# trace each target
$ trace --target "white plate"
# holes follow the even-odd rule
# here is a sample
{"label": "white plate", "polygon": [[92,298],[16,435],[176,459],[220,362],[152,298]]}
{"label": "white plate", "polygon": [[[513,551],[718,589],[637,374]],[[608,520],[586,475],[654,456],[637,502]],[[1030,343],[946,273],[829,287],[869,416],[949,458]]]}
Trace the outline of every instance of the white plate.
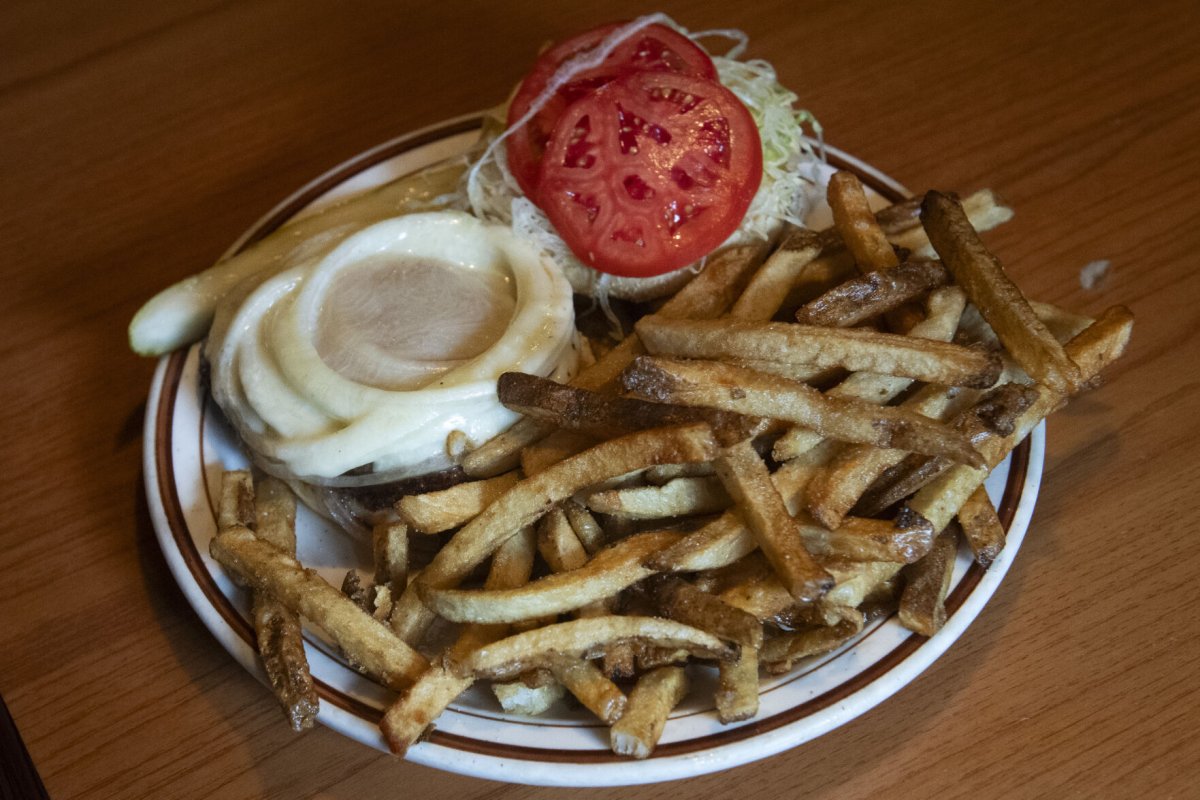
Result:
{"label": "white plate", "polygon": [[[858,716],[903,687],[944,652],[974,618],[998,586],[1020,546],[1036,500],[1044,453],[1044,426],[1040,426],[988,480],[987,488],[1008,530],[1008,545],[987,572],[974,565],[964,547],[955,568],[945,627],[931,639],[912,634],[892,619],[876,621],[845,648],[803,664],[786,676],[762,681],[759,716],[742,724],[720,725],[713,710],[710,671],[692,666],[694,691],[672,715],[653,757],[639,762],[616,757],[608,749],[607,729],[584,712],[562,706],[539,718],[504,715],[486,689],[475,689],[462,696],[439,719],[430,739],[409,749],[409,760],[449,771],[502,781],[559,786],[598,786],[646,783],[699,775],[758,760],[810,740]],[[235,439],[203,392],[199,376],[199,347],[162,358],[152,383],[145,425],[145,471],[149,504],[158,539],[174,577],[208,629],[239,662],[265,682],[254,648],[247,597],[208,556],[208,543],[215,534],[214,501],[222,470],[248,464]],[[433,126],[374,148],[310,183],[263,218],[232,247],[235,251],[317,204],[375,185],[463,151],[477,136],[479,117],[474,115]],[[353,670],[316,633],[306,632],[307,650],[321,698],[320,722],[362,743],[387,751],[376,724],[394,695]],[[338,585],[348,567],[370,570],[370,552],[303,507],[298,518],[299,559]],[[830,163],[855,170],[883,203],[907,195],[902,185],[831,147]]]}

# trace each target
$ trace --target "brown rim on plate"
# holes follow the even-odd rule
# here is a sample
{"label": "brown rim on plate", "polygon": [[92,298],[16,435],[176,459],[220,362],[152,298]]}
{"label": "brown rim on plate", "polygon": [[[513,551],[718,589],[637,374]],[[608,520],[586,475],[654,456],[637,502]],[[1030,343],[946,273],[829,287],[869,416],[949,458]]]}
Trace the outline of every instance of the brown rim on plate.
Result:
{"label": "brown rim on plate", "polygon": [[[253,626],[220,590],[191,537],[175,483],[172,442],[174,410],[189,350],[178,350],[169,356],[155,419],[155,459],[160,499],[173,540],[197,585],[228,626],[248,645],[256,649]],[[841,684],[801,704],[735,728],[684,741],[658,745],[650,758],[679,756],[752,738],[798,721],[845,699],[891,671],[928,640],[915,632],[866,669]],[[241,250],[264,238],[321,195],[364,170],[414,149],[480,127],[480,116],[470,116],[431,127],[359,156],[319,178],[261,222],[241,245]],[[448,733],[434,728],[427,742],[469,753],[498,758],[565,763],[574,762],[589,763],[628,762],[608,749],[578,750],[520,746]],[[997,512],[1005,530],[1010,528],[1025,486],[1031,448],[1028,438],[1012,451],[1008,478]],[[382,720],[382,711],[318,679],[314,680],[320,699],[375,726]],[[907,198],[898,189],[831,150],[826,160],[834,167],[854,171],[865,184],[893,203]],[[947,614],[953,615],[977,587],[985,571],[974,562],[946,600]],[[518,724],[536,727],[554,727],[543,722],[521,720]],[[851,643],[857,645],[881,627],[877,625]],[[797,678],[811,670],[802,670],[792,677]],[[837,659],[836,654],[820,667]]]}

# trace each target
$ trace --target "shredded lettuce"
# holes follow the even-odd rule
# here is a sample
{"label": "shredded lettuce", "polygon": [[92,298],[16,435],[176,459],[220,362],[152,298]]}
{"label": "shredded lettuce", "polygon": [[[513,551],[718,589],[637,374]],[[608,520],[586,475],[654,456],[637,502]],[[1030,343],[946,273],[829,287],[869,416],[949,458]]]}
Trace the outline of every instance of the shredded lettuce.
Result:
{"label": "shredded lettuce", "polygon": [[[801,225],[818,192],[809,176],[816,161],[823,160],[820,125],[809,112],[796,109],[797,95],[780,84],[772,65],[762,60],[740,61],[736,57],[745,46],[745,36],[740,31],[719,31],[698,32],[693,39],[718,35],[735,41],[735,45],[726,56],[712,56],[720,81],[744,103],[758,127],[763,149],[763,180],[739,228],[728,238],[726,245],[773,238],[784,222]],[[576,291],[595,291],[599,273],[583,268],[542,211],[523,196],[507,165],[504,147],[492,144],[503,133],[506,105],[490,110],[486,117],[483,136],[460,188],[458,205],[482,219],[510,225],[516,234],[536,244],[545,254],[561,265],[577,265],[579,273],[593,275],[593,286],[575,286]],[[804,128],[808,125],[818,143],[816,151]]]}

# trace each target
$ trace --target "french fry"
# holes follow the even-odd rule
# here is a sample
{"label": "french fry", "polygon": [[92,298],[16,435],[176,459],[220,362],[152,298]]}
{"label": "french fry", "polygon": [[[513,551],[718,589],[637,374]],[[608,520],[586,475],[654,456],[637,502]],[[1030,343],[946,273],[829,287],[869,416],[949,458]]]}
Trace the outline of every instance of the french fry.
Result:
{"label": "french fry", "polygon": [[592,662],[579,657],[558,657],[550,659],[550,668],[557,680],[590,711],[604,722],[611,725],[619,719],[625,710],[627,702],[625,694]]}
{"label": "french fry", "polygon": [[769,320],[776,314],[802,273],[809,269],[822,250],[822,240],[818,235],[805,229],[793,229],[753,276],[746,288],[733,305],[730,315],[735,318],[754,320]]}
{"label": "french fry", "polygon": [[271,544],[290,555],[294,555],[296,550],[296,534],[295,530],[296,508],[296,497],[281,480],[269,477],[261,481],[254,491],[253,503],[255,523],[253,529],[258,538]]}
{"label": "french fry", "polygon": [[873,272],[848,280],[806,304],[795,313],[796,321],[802,324],[841,327],[853,326],[899,307],[922,296],[931,290],[945,285],[949,279],[948,271],[937,261],[909,261],[892,269]]}
{"label": "french fry", "polygon": [[[826,528],[835,529],[873,483],[888,469],[900,463],[909,453],[903,449],[881,448],[868,445],[853,445],[836,454],[827,467],[817,472],[808,485],[808,512]],[[933,418],[941,418],[952,409],[958,400],[980,396],[936,385],[924,386],[902,404],[905,409]]]}
{"label": "french fry", "polygon": [[[909,330],[910,336],[948,342],[953,336],[965,307],[965,294],[956,287],[944,287],[930,293],[926,306],[926,318],[915,324]],[[827,392],[829,396],[861,400],[882,405],[887,403],[911,386],[912,381],[907,378],[863,372],[853,374]],[[772,453],[775,460],[784,461],[797,457],[819,443],[823,437],[815,431],[801,427],[793,427],[775,442]]]}
{"label": "french fry", "polygon": [[824,395],[807,385],[717,362],[684,360],[642,356],[623,375],[626,389],[643,397],[675,403],[712,407],[747,415],[784,420],[813,429],[828,438],[887,447],[895,447],[932,455],[944,455],[958,462],[978,465],[983,462],[966,437],[946,426],[903,408],[878,406],[858,400]]}
{"label": "french fry", "polygon": [[565,429],[558,429],[540,441],[523,449],[520,458],[521,470],[527,478],[535,476],[566,459],[583,451],[597,443],[596,438],[584,432]]}
{"label": "french fry", "polygon": [[[731,316],[741,319],[765,321],[774,317],[792,293],[799,289],[810,298],[855,273],[853,258],[835,231],[825,231],[818,234],[802,229],[793,229],[755,275],[730,312]],[[913,258],[931,258],[935,255],[919,222],[919,198],[880,209],[874,217],[894,247],[911,251]],[[973,226],[980,231],[988,230],[1011,219],[1012,211],[1000,203],[992,192],[986,190],[973,194],[963,202]],[[819,287],[814,291],[804,291],[810,287]]]}
{"label": "french fry", "polygon": [[583,565],[549,575],[518,588],[499,590],[470,590],[425,588],[421,594],[427,606],[450,621],[484,623],[511,622],[548,616],[574,610],[616,594],[623,589],[653,574],[643,563],[649,556],[678,541],[681,534],[664,531],[635,535],[602,550]]}
{"label": "french fry", "polygon": [[549,511],[537,524],[537,550],[552,572],[557,573],[569,572],[583,567],[587,562],[589,556],[561,506]]}
{"label": "french fry", "polygon": [[615,753],[641,759],[648,758],[660,738],[671,710],[680,702],[687,692],[688,682],[684,669],[677,667],[662,667],[649,672],[641,677],[631,693],[625,711],[612,726],[610,733],[611,746]]}
{"label": "french fry", "polygon": [[[453,675],[442,665],[434,665],[424,672],[412,686],[385,713],[380,728],[392,752],[403,755],[411,745],[419,741],[433,721],[447,706],[473,683],[473,677]],[[520,586],[528,581],[533,568],[534,540],[532,529],[526,528],[505,542],[493,557],[486,583],[487,589],[500,590]],[[447,651],[448,656],[463,657],[479,647],[503,636],[508,627],[501,625],[469,625],[461,632],[457,640]]]}
{"label": "french fry", "polygon": [[1006,540],[1006,532],[990,499],[984,486],[981,485],[969,496],[957,513],[957,518],[966,539],[975,555],[976,560],[984,569],[988,568],[1003,548]]}
{"label": "french fry", "polygon": [[387,586],[393,595],[399,595],[407,585],[408,555],[408,527],[402,523],[394,522],[381,522],[374,527],[372,536],[375,571],[374,579],[378,586]]}
{"label": "french fry", "polygon": [[730,319],[710,321],[668,319],[660,316],[646,316],[636,324],[637,333],[650,354],[715,359],[756,359],[888,374],[944,385],[986,388],[994,384],[1001,372],[1001,362],[994,354],[953,344],[861,329],[828,328],[787,323],[745,322]]}
{"label": "french fry", "polygon": [[563,502],[561,507],[573,531],[589,556],[594,554],[606,544],[606,534],[589,510],[584,506],[574,500],[570,499]]}
{"label": "french fry", "polygon": [[950,585],[957,547],[957,531],[952,525],[938,536],[929,555],[904,569],[906,581],[899,608],[899,620],[906,627],[925,636],[932,636],[942,627],[946,619],[945,599]]}
{"label": "french fry", "polygon": [[[834,587],[828,592],[819,605],[818,611],[824,615],[828,609],[856,609],[880,591],[881,587],[886,590],[890,583],[900,572],[904,565],[895,561],[858,562],[842,561],[828,561],[827,568],[834,577],[836,582]],[[826,615],[824,621],[826,625],[836,624],[840,620],[853,618],[853,615],[838,614]]]}
{"label": "french fry", "polygon": [[714,699],[719,721],[726,724],[752,718],[758,713],[759,703],[759,648],[742,645],[736,660],[718,663],[718,686]]}
{"label": "french fry", "polygon": [[1081,378],[1078,366],[1070,360],[1063,348],[1033,311],[1025,297],[1007,275],[998,261],[983,245],[961,205],[953,198],[937,192],[929,192],[922,203],[922,223],[932,244],[958,284],[962,286],[1015,361],[1033,378],[1057,393],[1069,394],[1080,389]]}
{"label": "french fry", "polygon": [[[943,457],[928,457],[911,454],[882,475],[863,495],[855,507],[855,512],[867,516],[875,516],[917,491],[951,468],[954,464]],[[988,437],[996,434],[1006,435],[1012,432],[1016,420],[1038,397],[1037,391],[1031,387],[1012,384],[1006,384],[983,396],[978,403],[962,412],[953,424],[974,442],[981,443]]]}
{"label": "french fry", "polygon": [[837,171],[828,182],[827,199],[832,211],[836,228],[857,263],[864,272],[892,269],[899,263],[891,244],[876,220],[858,177],[850,171]]}
{"label": "french fry", "polygon": [[726,412],[648,402],[631,398],[610,396],[521,373],[505,373],[500,376],[497,389],[500,400],[510,409],[534,417],[551,421],[560,428],[584,431],[594,436],[613,437],[650,428],[685,424],[708,423],[721,441],[739,441],[761,432],[763,426],[761,421]]}
{"label": "french fry", "polygon": [[758,545],[740,512],[732,509],[699,530],[687,535],[675,544],[650,557],[646,563],[650,567],[661,572],[691,572],[714,569],[732,564],[757,549]]}
{"label": "french fry", "polygon": [[419,741],[433,722],[451,702],[470,686],[473,681],[453,674],[441,666],[434,666],[422,674],[415,684],[387,709],[380,724],[381,730],[390,750],[395,754],[403,756],[412,745]]}
{"label": "french fry", "polygon": [[483,512],[454,535],[417,578],[416,582],[431,588],[448,588],[460,581],[514,531],[537,520],[553,505],[598,482],[656,464],[679,463],[711,460],[717,452],[717,446],[706,424],[648,430],[605,442],[557,464],[538,474],[519,483],[487,507]]}
{"label": "french fry", "polygon": [[813,524],[802,527],[806,549],[816,556],[851,561],[893,561],[901,563],[912,563],[925,555],[933,545],[934,535],[931,523],[906,508],[892,521],[847,517],[838,529],[830,531]]}
{"label": "french fry", "polygon": [[384,625],[360,609],[315,573],[305,569],[293,558],[257,538],[248,529],[235,527],[213,539],[209,549],[213,558],[256,590],[270,594],[290,609],[325,630],[351,660],[388,686],[399,690],[407,687],[428,665],[427,661],[398,638]]}
{"label": "french fry", "polygon": [[682,477],[661,486],[632,487],[600,491],[589,495],[586,501],[587,505],[593,512],[634,519],[653,519],[711,513],[722,511],[732,503],[718,477]]}
{"label": "french fry", "polygon": [[718,581],[712,590],[723,603],[752,615],[761,622],[773,622],[797,605],[797,601],[783,585],[761,553],[755,553],[730,566],[734,574]]}
{"label": "french fry", "polygon": [[736,652],[711,634],[673,621],[650,617],[632,616],[608,616],[579,619],[555,624],[511,636],[479,649],[464,659],[451,664],[452,671],[459,676],[473,674],[478,678],[504,679],[538,666],[550,666],[554,659],[563,656],[586,658],[617,642],[628,641],[673,649],[683,649],[698,657],[720,660],[732,658]]}
{"label": "french fry", "polygon": [[522,449],[539,441],[554,430],[554,426],[547,422],[530,419],[521,419],[507,429],[466,455],[462,462],[462,468],[467,475],[474,478],[490,478],[519,468]]}
{"label": "french fry", "polygon": [[749,529],[787,591],[798,601],[813,601],[832,585],[832,579],[814,560],[802,544],[794,521],[787,511],[782,498],[772,483],[767,468],[750,443],[746,441],[726,449],[716,463],[717,473],[730,495],[735,501]]}
{"label": "french fry", "polygon": [[791,670],[796,662],[802,659],[831,652],[847,642],[861,631],[862,625],[861,621],[843,621],[832,627],[821,627],[782,634],[768,639],[760,652],[760,664],[769,674],[782,674]]}
{"label": "french fry", "polygon": [[482,512],[488,505],[518,482],[519,476],[517,472],[511,471],[487,479],[460,483],[444,490],[402,497],[395,505],[396,512],[413,532],[425,534],[439,533],[462,525]]}
{"label": "french fry", "polygon": [[[296,613],[267,593],[256,589],[253,593],[251,612],[259,654],[272,689],[292,729],[298,731],[313,727],[319,708],[319,699],[313,682],[304,648],[301,625]],[[295,556],[295,500],[289,489],[276,479],[268,478],[255,489],[250,472],[243,470],[224,472],[218,509],[218,524],[222,532],[253,527],[256,538],[291,556]]]}
{"label": "french fry", "polygon": [[756,649],[761,645],[763,636],[762,625],[755,617],[720,601],[717,597],[697,589],[682,579],[673,577],[665,580],[655,589],[655,596],[659,611],[669,618],[707,631],[723,639],[737,644],[743,647]]}
{"label": "french fry", "polygon": [[246,470],[232,470],[223,472],[217,512],[217,524],[219,533],[238,527],[250,528],[256,525],[255,494],[251,473]]}
{"label": "french fry", "polygon": [[531,685],[523,679],[505,683],[494,682],[491,686],[493,692],[505,713],[535,716],[545,713],[554,703],[566,696],[566,690],[562,683],[547,670],[539,670],[532,674],[545,673],[549,678],[535,682]]}
{"label": "french fry", "polygon": [[[1107,310],[1088,328],[1067,343],[1065,348],[1069,358],[1081,368],[1081,376],[1085,385],[1094,382],[1104,368],[1124,352],[1132,333],[1133,317],[1126,307],[1116,306]],[[988,471],[957,465],[916,493],[910,502],[909,507],[929,520],[937,531],[944,529],[965,502],[987,477]],[[1042,386],[1038,398],[1015,422],[1013,432],[1006,436],[991,436],[980,443],[980,450],[991,469],[997,465],[1050,413],[1062,404],[1066,398]]]}

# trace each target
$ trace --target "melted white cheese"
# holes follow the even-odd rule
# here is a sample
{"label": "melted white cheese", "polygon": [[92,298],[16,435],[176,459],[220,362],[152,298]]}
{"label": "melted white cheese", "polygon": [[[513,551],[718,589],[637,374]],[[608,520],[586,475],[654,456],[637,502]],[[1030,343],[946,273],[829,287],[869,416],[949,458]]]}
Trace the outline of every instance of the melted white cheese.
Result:
{"label": "melted white cheese", "polygon": [[570,288],[557,269],[505,229],[453,211],[410,215],[378,223],[346,239],[331,252],[273,275],[255,277],[220,301],[206,348],[214,397],[269,472],[318,483],[364,466],[394,479],[450,466],[445,441],[455,430],[477,446],[508,427],[517,417],[499,404],[494,386],[501,372],[515,370],[565,379],[574,371],[577,351]]}

